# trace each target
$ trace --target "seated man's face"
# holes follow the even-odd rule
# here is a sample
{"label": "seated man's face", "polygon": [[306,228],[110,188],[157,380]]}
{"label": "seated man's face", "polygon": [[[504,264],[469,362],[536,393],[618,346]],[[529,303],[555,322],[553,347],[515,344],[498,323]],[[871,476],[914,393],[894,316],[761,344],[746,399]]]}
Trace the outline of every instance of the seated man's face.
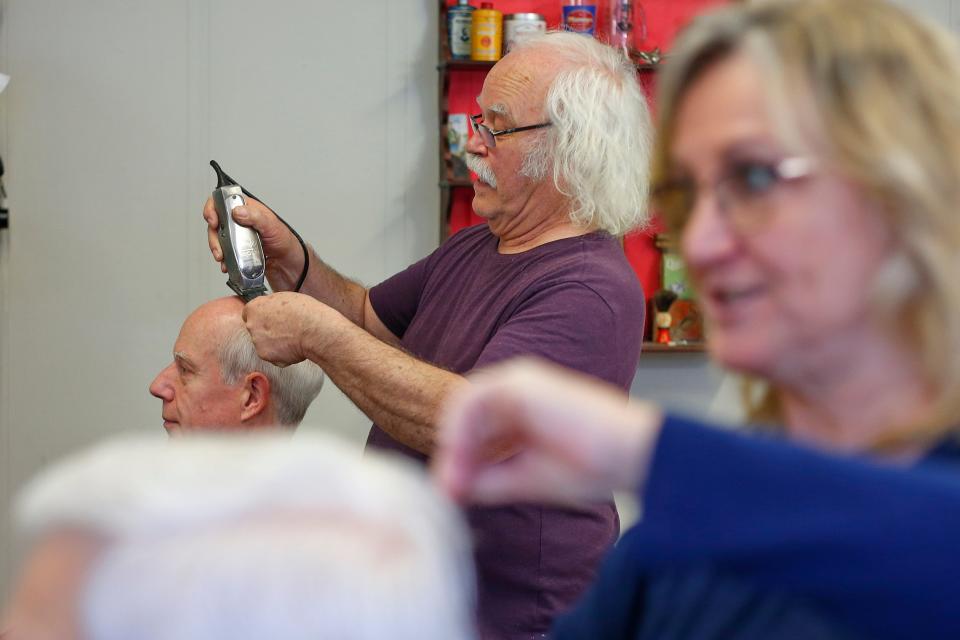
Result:
{"label": "seated man's face", "polygon": [[223,381],[217,352],[224,338],[241,325],[242,303],[235,299],[227,298],[208,302],[192,313],[184,323],[174,346],[174,361],[160,372],[149,387],[150,393],[163,401],[162,412],[164,428],[171,434],[200,429],[215,429],[240,426],[244,400],[244,385],[227,385]]}

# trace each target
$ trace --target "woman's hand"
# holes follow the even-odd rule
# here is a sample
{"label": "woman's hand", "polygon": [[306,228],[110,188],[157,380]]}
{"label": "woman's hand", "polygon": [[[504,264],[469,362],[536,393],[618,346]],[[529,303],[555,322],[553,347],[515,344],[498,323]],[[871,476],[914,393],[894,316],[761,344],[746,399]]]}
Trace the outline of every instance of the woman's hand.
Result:
{"label": "woman's hand", "polygon": [[[661,412],[650,404],[629,401],[622,391],[589,378],[531,360],[518,360],[483,371],[469,378],[471,384],[455,394],[447,404],[443,414],[434,471],[440,486],[458,500],[494,503],[531,501],[568,504],[607,499],[613,490],[636,490],[645,477],[662,421]],[[518,453],[498,462],[483,456],[480,451],[513,450]]]}

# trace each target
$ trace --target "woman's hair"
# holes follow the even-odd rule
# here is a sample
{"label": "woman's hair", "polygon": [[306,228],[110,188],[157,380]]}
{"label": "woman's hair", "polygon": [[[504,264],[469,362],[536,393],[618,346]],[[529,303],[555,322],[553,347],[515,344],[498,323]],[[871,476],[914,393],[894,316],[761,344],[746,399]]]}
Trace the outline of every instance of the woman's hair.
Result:
{"label": "woman's hair", "polygon": [[[929,439],[939,436],[960,418],[960,288],[955,282],[960,274],[960,50],[952,35],[883,0],[778,0],[731,6],[696,19],[677,40],[659,86],[661,121],[652,164],[654,185],[667,178],[671,169],[670,149],[676,123],[677,107],[692,84],[713,64],[732,55],[744,56],[759,68],[769,93],[769,109],[786,143],[812,151],[812,144],[830,167],[854,183],[878,206],[896,238],[896,249],[876,275],[874,286],[868,293],[875,315],[914,351],[935,397],[930,419],[892,438]],[[763,407],[776,411],[776,396],[772,393],[750,396],[759,399],[748,410]],[[669,220],[674,230],[682,227],[685,220]]]}

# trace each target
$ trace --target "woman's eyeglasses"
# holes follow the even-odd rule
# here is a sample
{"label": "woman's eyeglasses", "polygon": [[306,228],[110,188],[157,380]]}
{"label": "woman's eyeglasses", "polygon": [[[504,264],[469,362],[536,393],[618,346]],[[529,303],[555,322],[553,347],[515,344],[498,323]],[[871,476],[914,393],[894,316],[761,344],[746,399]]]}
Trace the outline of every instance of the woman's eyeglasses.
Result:
{"label": "woman's eyeglasses", "polygon": [[773,204],[773,196],[782,185],[810,176],[815,170],[815,161],[805,157],[789,157],[776,162],[742,161],[732,163],[722,176],[711,185],[700,185],[691,177],[684,177],[668,180],[654,187],[652,196],[654,205],[664,217],[678,225],[686,222],[695,207],[702,191],[713,190],[719,210],[724,213],[738,231],[746,231],[755,228],[769,217]]}

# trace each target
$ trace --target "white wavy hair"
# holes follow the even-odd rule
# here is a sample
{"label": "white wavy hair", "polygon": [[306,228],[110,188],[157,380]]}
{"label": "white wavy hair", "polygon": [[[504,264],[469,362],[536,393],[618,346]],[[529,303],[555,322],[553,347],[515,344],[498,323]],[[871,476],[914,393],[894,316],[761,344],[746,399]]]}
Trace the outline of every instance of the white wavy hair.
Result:
{"label": "white wavy hair", "polygon": [[514,51],[542,47],[563,62],[563,67],[551,84],[546,98],[545,115],[554,125],[542,134],[524,162],[524,174],[534,178],[552,168],[554,183],[560,191],[572,199],[571,221],[579,226],[596,227],[617,236],[648,223],[649,165],[652,146],[652,127],[650,113],[633,64],[619,50],[587,37],[567,32],[551,32],[544,35],[524,40]]}
{"label": "white wavy hair", "polygon": [[276,417],[280,425],[295,426],[301,422],[310,404],[317,396],[321,390],[324,382],[324,373],[318,365],[308,360],[282,368],[259,358],[251,338],[245,327],[241,326],[225,337],[218,352],[222,380],[229,385],[236,385],[248,374],[254,371],[258,371],[264,374],[270,382],[271,394],[275,407]]}
{"label": "white wavy hair", "polygon": [[474,637],[474,578],[468,532],[457,509],[437,493],[420,468],[383,454],[360,453],[325,435],[199,436],[171,441],[156,436],[116,439],[70,457],[32,481],[16,500],[15,517],[20,533],[33,541],[60,530],[87,532],[105,541],[91,564],[78,605],[82,635],[90,640],[205,640],[212,638],[310,640],[333,637],[345,640],[462,640]]}

